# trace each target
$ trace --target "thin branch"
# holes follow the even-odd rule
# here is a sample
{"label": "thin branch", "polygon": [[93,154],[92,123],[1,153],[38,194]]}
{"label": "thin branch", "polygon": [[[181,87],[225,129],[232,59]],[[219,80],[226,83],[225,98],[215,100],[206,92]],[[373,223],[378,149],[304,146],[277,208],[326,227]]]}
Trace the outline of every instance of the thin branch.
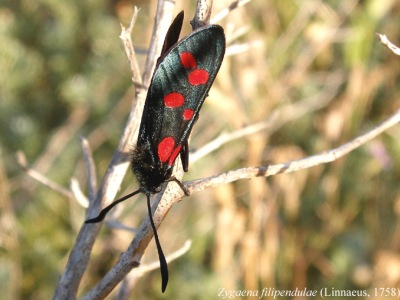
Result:
{"label": "thin branch", "polygon": [[213,1],[214,0],[200,0],[196,2],[196,10],[194,16],[194,18],[189,22],[192,26],[192,30],[196,30],[196,29],[207,25],[210,24],[210,18],[212,9]]}
{"label": "thin branch", "polygon": [[217,23],[227,16],[229,13],[235,9],[243,6],[250,2],[252,0],[235,0],[237,1],[233,1],[229,6],[218,13],[213,17],[211,23]]}
{"label": "thin branch", "polygon": [[390,41],[385,34],[376,33],[377,36],[380,42],[381,43],[391,50],[393,53],[400,56],[400,48],[395,45],[392,43]]}
{"label": "thin branch", "polygon": [[129,226],[127,226],[123,224],[117,220],[113,218],[107,218],[105,221],[106,225],[108,228],[122,230],[130,232],[134,234],[136,234],[137,233],[137,229]]}
{"label": "thin branch", "polygon": [[26,173],[37,181],[48,187],[53,190],[71,199],[74,199],[74,196],[72,192],[55,182],[49,179],[45,176],[37,171],[28,166],[27,160],[25,155],[22,151],[18,151],[16,154],[17,160],[19,164],[26,172]]}
{"label": "thin branch", "polygon": [[25,155],[21,150],[16,153],[17,160],[20,166],[24,169],[27,174],[37,181],[46,186],[52,190],[70,199],[76,200],[81,206],[87,208],[89,205],[89,201],[85,196],[80,188],[78,183],[75,178],[71,179],[70,190],[69,190],[55,182],[51,180],[39,172],[29,166]]}
{"label": "thin branch", "polygon": [[136,57],[135,50],[133,46],[131,37],[133,28],[136,21],[139,10],[135,5],[132,17],[130,23],[128,27],[126,27],[121,24],[121,33],[119,37],[123,42],[124,47],[126,55],[129,61],[132,74],[132,80],[134,84],[138,85],[142,85],[142,79],[140,75],[140,69]]}
{"label": "thin branch", "polygon": [[[182,247],[175,251],[167,255],[166,258],[167,262],[169,263],[180,257],[186,253],[187,252],[188,252],[191,247],[191,243],[192,244],[190,240],[187,240],[182,246]],[[159,268],[159,262],[158,260],[148,264],[144,264],[137,268],[134,272],[137,273],[136,276],[141,277],[147,273],[154,270]]]}
{"label": "thin branch", "polygon": [[226,57],[235,55],[249,51],[254,49],[261,48],[264,42],[261,40],[255,40],[250,42],[238,44],[234,44],[227,47],[225,55]]}
{"label": "thin branch", "polygon": [[85,163],[86,172],[87,176],[88,188],[89,199],[92,200],[95,198],[95,194],[97,190],[97,186],[96,169],[93,159],[92,151],[88,142],[84,137],[81,137],[81,146],[83,154],[83,158]]}
{"label": "thin branch", "polygon": [[280,164],[265,166],[243,168],[202,179],[194,180],[195,181],[185,182],[185,187],[189,190],[191,194],[209,188],[243,179],[248,179],[261,176],[266,177],[278,174],[289,173],[309,168],[334,161],[354,150],[366,143],[390,128],[400,122],[400,110],[399,110],[376,127],[361,135],[351,141],[336,148],[325,152],[302,159]]}
{"label": "thin branch", "polygon": [[71,140],[75,138],[79,130],[86,121],[88,117],[89,110],[87,106],[79,105],[72,112],[62,126],[59,127],[52,135],[44,150],[36,161],[31,164],[34,169],[40,172],[45,174],[51,167],[54,162],[60,154],[71,141]]}
{"label": "thin branch", "polygon": [[82,207],[87,208],[89,207],[89,201],[88,199],[82,191],[76,178],[73,178],[71,179],[70,188],[74,196],[74,198]]}
{"label": "thin branch", "polygon": [[[122,300],[129,299],[132,290],[136,284],[138,279],[143,276],[149,272],[159,268],[159,261],[148,264],[144,264],[137,268],[131,271],[126,277],[122,283],[120,288],[114,300]],[[167,255],[166,259],[168,263],[182,256],[190,250],[191,246],[191,241],[187,240],[182,246],[181,248]]]}
{"label": "thin branch", "polygon": [[149,86],[156,63],[158,57],[161,52],[161,50],[164,40],[166,34],[173,17],[175,5],[175,1],[158,0],[157,9],[155,18],[153,31],[149,49],[147,55],[145,66],[145,70],[143,76],[143,85],[147,87]]}
{"label": "thin branch", "polygon": [[237,139],[259,132],[265,129],[271,128],[274,123],[276,122],[278,114],[273,112],[270,117],[265,121],[259,122],[245,127],[230,133],[223,133],[213,140],[199,149],[195,152],[190,154],[190,161],[191,163],[195,162],[206,155],[218,149],[225,144]]}

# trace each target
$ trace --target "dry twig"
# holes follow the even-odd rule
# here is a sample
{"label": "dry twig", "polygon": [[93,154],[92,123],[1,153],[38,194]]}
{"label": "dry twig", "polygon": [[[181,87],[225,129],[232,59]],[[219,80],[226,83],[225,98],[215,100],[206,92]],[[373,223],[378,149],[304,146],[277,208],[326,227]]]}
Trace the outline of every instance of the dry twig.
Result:
{"label": "dry twig", "polygon": [[400,48],[395,45],[392,43],[390,41],[387,37],[386,35],[378,33],[376,33],[376,34],[379,39],[381,43],[391,50],[394,54],[399,55],[400,55]]}

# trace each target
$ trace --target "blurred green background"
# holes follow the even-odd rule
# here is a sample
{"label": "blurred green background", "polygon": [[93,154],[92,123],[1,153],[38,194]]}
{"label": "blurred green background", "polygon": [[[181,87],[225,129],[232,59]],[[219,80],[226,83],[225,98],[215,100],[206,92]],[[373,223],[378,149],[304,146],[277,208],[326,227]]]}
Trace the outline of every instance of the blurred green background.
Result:
{"label": "blurred green background", "polygon": [[[92,146],[99,179],[103,175],[122,132],[134,93],[129,66],[119,37],[120,23],[128,24],[134,4],[141,9],[132,36],[142,68],[152,30],[156,1],[118,1],[2,0],[0,8],[0,227],[0,299],[47,299],[51,297],[78,231],[84,219],[84,207],[30,178],[17,163],[16,152],[23,151],[31,167],[51,180],[69,189],[71,178],[76,178],[85,192],[86,182],[79,137],[85,136]],[[160,278],[158,270],[144,275],[132,289],[136,299],[216,299],[221,288],[228,290],[305,289],[367,290],[373,300],[377,288],[400,288],[400,167],[399,127],[395,127],[347,156],[329,164],[291,174],[236,182],[205,191],[184,199],[172,209],[158,232],[166,254],[179,249],[187,239],[192,239],[192,249],[170,264],[170,283],[165,296],[159,292]],[[399,58],[378,43],[374,32],[384,33],[394,42],[400,41],[400,2],[392,0],[336,1],[255,0],[231,13],[218,23],[226,29],[228,54],[193,131],[191,150],[199,149],[223,132],[233,132],[245,126],[268,119],[274,112],[278,112],[273,128],[230,142],[190,165],[186,180],[204,177],[243,167],[285,162],[318,153],[338,146],[375,126],[396,111],[400,105]],[[103,227],[79,293],[83,296],[113,264],[132,239],[132,233]],[[139,198],[126,204],[121,221],[136,228],[146,215],[145,201]],[[195,1],[177,1],[176,12],[185,9],[184,35],[190,31],[189,21],[193,15]],[[133,176],[127,173],[120,195],[137,188]],[[144,262],[158,261],[156,251],[152,242]],[[229,5],[232,1],[215,1],[214,15]]]}

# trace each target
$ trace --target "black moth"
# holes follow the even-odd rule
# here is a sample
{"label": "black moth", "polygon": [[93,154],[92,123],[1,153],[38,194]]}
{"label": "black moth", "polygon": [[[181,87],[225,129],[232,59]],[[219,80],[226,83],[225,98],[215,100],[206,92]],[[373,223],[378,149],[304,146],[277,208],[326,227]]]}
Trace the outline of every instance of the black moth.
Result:
{"label": "black moth", "polygon": [[218,25],[211,25],[199,28],[178,42],[184,15],[183,11],[178,14],[168,30],[160,57],[159,56],[148,92],[141,121],[137,145],[132,152],[132,171],[139,182],[140,188],[136,191],[121,198],[102,210],[97,217],[88,220],[84,223],[94,223],[102,221],[109,210],[119,203],[139,193],[144,193],[147,198],[147,203],[150,222],[153,230],[159,256],[162,281],[162,293],[166,289],[168,281],[168,267],[158,237],[152,217],[150,201],[150,195],[160,192],[163,183],[171,181],[177,182],[184,192],[189,195],[181,182],[171,175],[176,157],[181,156],[184,171],[188,172],[188,139],[194,124],[198,118],[200,109],[217,74],[222,62],[225,51],[225,37],[223,28]]}

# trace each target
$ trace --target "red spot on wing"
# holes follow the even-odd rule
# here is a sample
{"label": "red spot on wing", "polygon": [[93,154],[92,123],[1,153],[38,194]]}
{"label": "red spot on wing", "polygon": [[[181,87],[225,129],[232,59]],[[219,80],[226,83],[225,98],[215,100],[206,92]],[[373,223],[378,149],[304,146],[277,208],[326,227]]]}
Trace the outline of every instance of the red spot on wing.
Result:
{"label": "red spot on wing", "polygon": [[[197,69],[197,62],[195,58],[191,52],[183,52],[179,54],[181,65],[189,71],[188,80],[189,84],[193,86],[203,85],[207,82],[209,78],[209,74],[206,70],[202,69]],[[177,146],[175,149],[175,140],[171,137],[167,137],[160,142],[158,146],[158,152],[159,158],[161,162],[168,162],[169,165],[172,165],[175,160],[181,149],[181,146]],[[164,102],[165,106],[169,108],[173,108],[180,107],[185,105],[185,96],[178,92],[172,92],[164,96]],[[183,120],[189,121],[193,117],[194,113],[193,109],[186,108],[183,112]]]}
{"label": "red spot on wing", "polygon": [[186,120],[190,120],[192,117],[194,113],[195,112],[191,109],[185,109],[184,113],[183,114],[184,119]]}
{"label": "red spot on wing", "polygon": [[197,63],[196,60],[193,55],[189,52],[184,52],[180,54],[181,65],[182,64],[186,69],[194,69],[197,67]]}
{"label": "red spot on wing", "polygon": [[169,159],[168,164],[168,165],[172,166],[173,165],[175,160],[179,153],[181,149],[181,148],[180,144],[179,146],[175,148]]}
{"label": "red spot on wing", "polygon": [[179,93],[175,92],[172,92],[164,96],[164,102],[166,106],[171,108],[175,107],[179,107],[183,105],[185,100],[183,95]]}
{"label": "red spot on wing", "polygon": [[206,70],[202,69],[195,69],[197,70],[193,70],[189,75],[188,80],[190,84],[195,86],[204,84],[208,81],[209,75],[209,74]]}
{"label": "red spot on wing", "polygon": [[170,160],[172,152],[174,151],[175,144],[175,140],[171,137],[165,137],[158,145],[158,156],[161,162],[165,162],[169,160]]}

